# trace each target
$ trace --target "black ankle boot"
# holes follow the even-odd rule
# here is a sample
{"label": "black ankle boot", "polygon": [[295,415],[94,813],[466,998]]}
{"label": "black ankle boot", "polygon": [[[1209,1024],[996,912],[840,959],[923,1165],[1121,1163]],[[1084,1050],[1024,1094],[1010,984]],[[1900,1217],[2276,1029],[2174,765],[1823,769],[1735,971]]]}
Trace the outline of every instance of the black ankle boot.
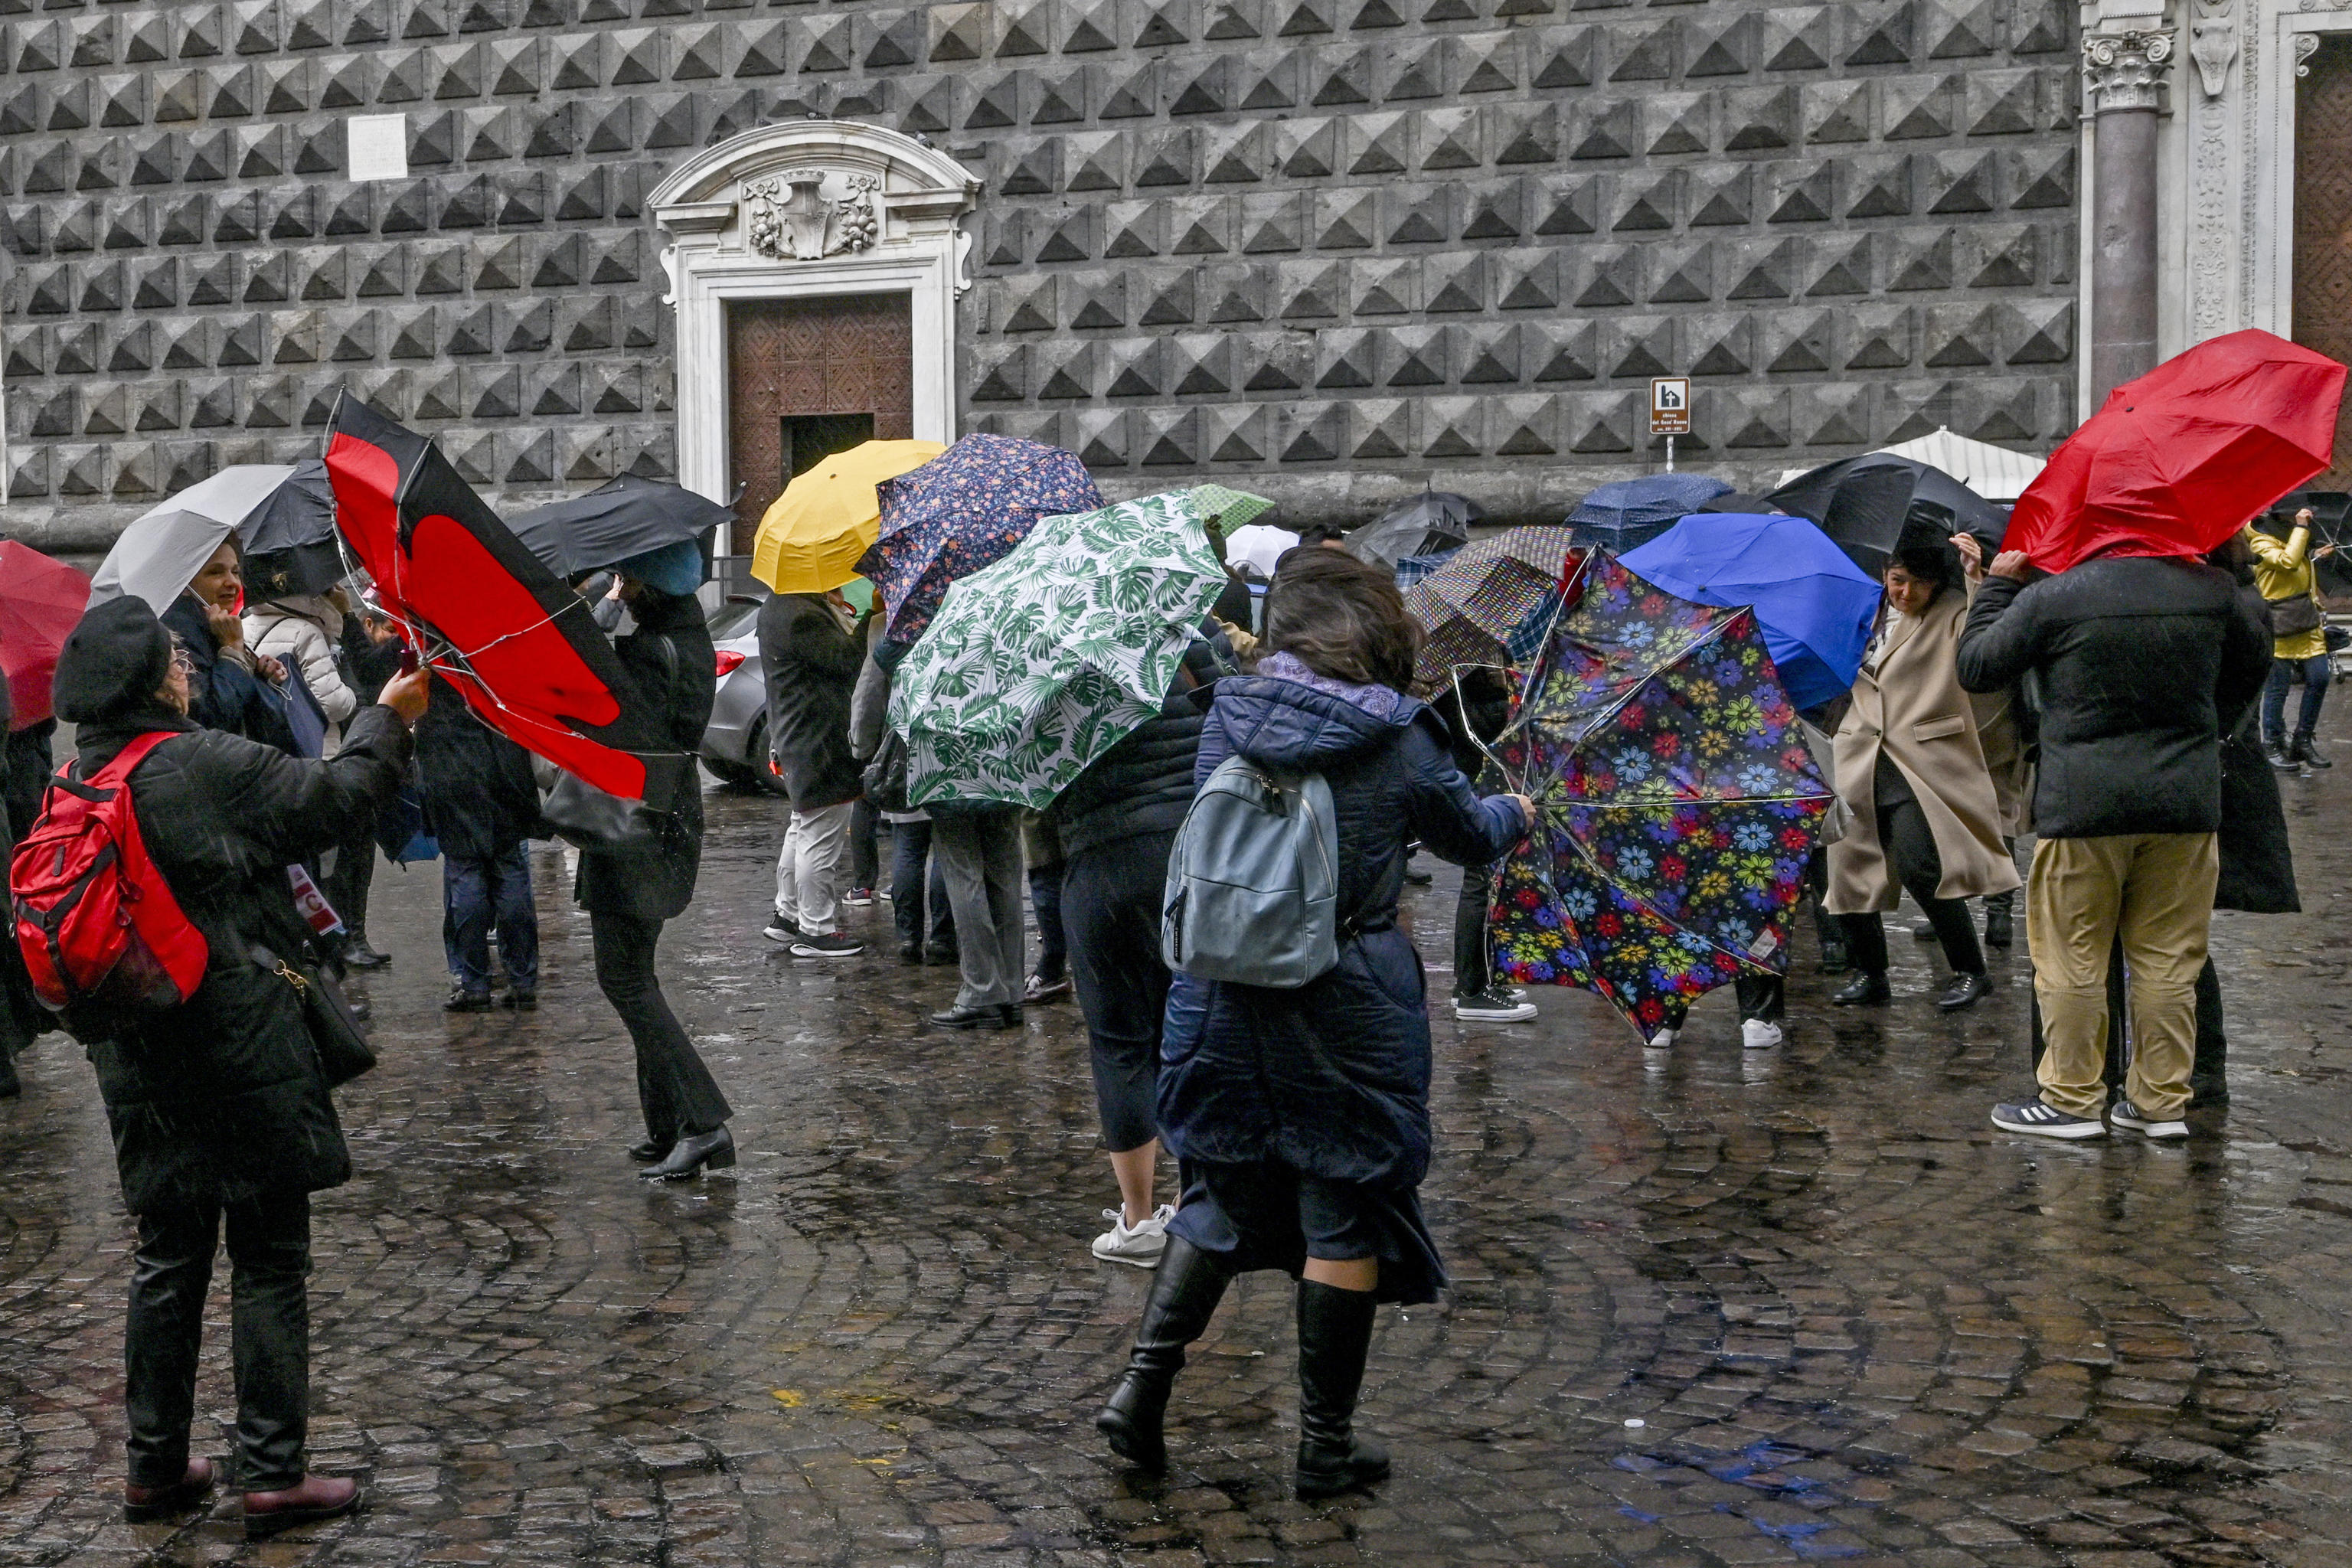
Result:
{"label": "black ankle boot", "polygon": [[1985,900],[1984,942],[1988,947],[2009,949],[2013,944],[2013,891],[1988,896]]}
{"label": "black ankle boot", "polygon": [[1885,974],[1862,972],[1845,986],[1832,994],[1830,999],[1834,1005],[1882,1005],[1891,1000],[1891,989]]}
{"label": "black ankle boot", "polygon": [[1185,1348],[1203,1332],[1230,1278],[1219,1260],[1180,1237],[1171,1236],[1158,1265],[1129,1363],[1095,1420],[1115,1454],[1155,1476],[1168,1468],[1161,1425],[1175,1375],[1185,1363]]}
{"label": "black ankle boot", "polygon": [[2306,767],[2323,769],[2331,768],[2333,763],[2316,752],[2313,731],[2305,731],[2295,733],[2288,754],[2290,758]]}
{"label": "black ankle boot", "polygon": [[1368,1486],[1388,1478],[1391,1467],[1385,1449],[1353,1435],[1352,1421],[1376,1312],[1373,1295],[1302,1279],[1297,1296],[1301,1436],[1297,1457],[1296,1489],[1299,1500],[1310,1500]]}

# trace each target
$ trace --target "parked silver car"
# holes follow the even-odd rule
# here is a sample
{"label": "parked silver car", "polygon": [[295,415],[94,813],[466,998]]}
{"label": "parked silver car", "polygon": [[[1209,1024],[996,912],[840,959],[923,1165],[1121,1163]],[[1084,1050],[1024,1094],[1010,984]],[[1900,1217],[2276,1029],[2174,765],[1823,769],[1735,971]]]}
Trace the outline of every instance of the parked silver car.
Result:
{"label": "parked silver car", "polygon": [[782,795],[783,783],[772,765],[767,738],[764,670],[758,642],[757,619],[763,598],[731,595],[709,617],[709,626],[716,654],[717,685],[712,712],[702,741],[701,759],[710,773],[728,784]]}

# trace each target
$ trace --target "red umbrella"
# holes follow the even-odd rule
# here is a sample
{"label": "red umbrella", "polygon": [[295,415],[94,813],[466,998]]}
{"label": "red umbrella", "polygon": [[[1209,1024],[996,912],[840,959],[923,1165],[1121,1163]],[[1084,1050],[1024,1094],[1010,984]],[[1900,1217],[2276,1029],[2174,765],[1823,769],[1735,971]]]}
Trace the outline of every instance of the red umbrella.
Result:
{"label": "red umbrella", "polygon": [[2261,330],[2246,330],[2204,342],[2116,390],[2098,412],[2063,444],[2015,505],[2003,548],[2024,551],[2038,568],[2057,573],[2095,555],[2166,556],[2203,554],[2240,530],[2248,519],[2330,465],[2347,366]]}
{"label": "red umbrella", "polygon": [[14,708],[10,729],[21,730],[51,717],[51,687],[59,648],[86,609],[91,590],[89,577],[16,541],[0,542],[0,668],[5,670]]}

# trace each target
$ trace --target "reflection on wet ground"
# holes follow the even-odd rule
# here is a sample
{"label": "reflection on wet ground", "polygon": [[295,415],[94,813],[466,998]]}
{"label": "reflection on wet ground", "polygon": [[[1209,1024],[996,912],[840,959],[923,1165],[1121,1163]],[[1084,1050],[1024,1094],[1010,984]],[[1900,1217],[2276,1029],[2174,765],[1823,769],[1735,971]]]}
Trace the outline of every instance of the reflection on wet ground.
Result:
{"label": "reflection on wet ground", "polygon": [[[360,1520],[247,1548],[229,1504],[177,1528],[120,1523],[120,1331],[128,1237],[89,1070],[58,1036],[24,1059],[26,1094],[0,1113],[0,1563],[1383,1563],[2090,1565],[2352,1563],[2345,1423],[2352,1405],[2352,1108],[2347,1105],[2346,769],[2286,785],[2308,915],[2220,921],[2237,1098],[2185,1147],[2037,1145],[1989,1128],[1990,1100],[2024,1089],[2025,961],[1996,958],[1996,997],[1958,1019],[1934,1013],[1927,945],[1901,942],[1893,1007],[1832,1012],[1803,940],[1786,1047],[1743,1054],[1727,993],[1708,1002],[1672,1053],[1645,1053],[1594,998],[1548,993],[1533,1025],[1459,1028],[1438,1009],[1438,1163],[1425,1195],[1457,1283],[1444,1305],[1386,1313],[1362,1419],[1398,1451],[1398,1476],[1375,1497],[1300,1506],[1281,1487],[1295,1427],[1287,1282],[1256,1276],[1233,1293],[1180,1384],[1165,1484],[1121,1472],[1086,1420],[1118,1362],[1148,1277],[1087,1256],[1108,1187],[1076,1008],[1034,1008],[1021,1035],[940,1035],[919,1022],[951,994],[949,972],[896,964],[886,902],[847,917],[877,947],[852,962],[792,961],[759,939],[782,811],[765,799],[716,796],[700,902],[665,944],[669,987],[738,1108],[739,1168],[696,1186],[644,1187],[622,1152],[637,1133],[627,1041],[598,996],[559,853],[538,855],[547,976],[538,1015],[442,1016],[436,867],[380,871],[374,931],[399,962],[371,984],[383,1068],[341,1096],[360,1175],[320,1202],[314,1317],[317,1468],[365,1475],[374,1504]],[[200,1402],[200,1451],[220,1454],[232,1405],[219,1291]],[[1411,900],[1433,995],[1447,995],[1451,874]]]}

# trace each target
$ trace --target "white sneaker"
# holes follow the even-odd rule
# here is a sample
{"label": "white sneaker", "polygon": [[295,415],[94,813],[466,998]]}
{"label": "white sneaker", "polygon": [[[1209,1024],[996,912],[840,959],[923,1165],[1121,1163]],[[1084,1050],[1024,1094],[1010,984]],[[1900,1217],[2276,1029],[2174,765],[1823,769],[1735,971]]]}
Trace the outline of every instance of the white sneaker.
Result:
{"label": "white sneaker", "polygon": [[1784,1033],[1781,1024],[1755,1018],[1742,1021],[1741,1030],[1743,1048],[1753,1050],[1769,1049],[1783,1044]]}
{"label": "white sneaker", "polygon": [[1120,1262],[1145,1268],[1155,1268],[1167,1243],[1166,1226],[1175,1211],[1172,1205],[1162,1205],[1148,1218],[1130,1227],[1125,1224],[1123,1208],[1112,1208],[1102,1211],[1102,1217],[1110,1223],[1110,1229],[1095,1238],[1091,1246],[1092,1254],[1100,1260]]}
{"label": "white sneaker", "polygon": [[1669,1028],[1660,1030],[1648,1038],[1646,1044],[1649,1048],[1660,1050],[1670,1049],[1675,1042],[1678,1031]]}
{"label": "white sneaker", "polygon": [[2155,1118],[2138,1110],[2133,1102],[2126,1099],[2116,1101],[2109,1109],[2108,1120],[2113,1126],[2138,1131],[2151,1140],[2177,1140],[2189,1137],[2189,1130],[2184,1120]]}

